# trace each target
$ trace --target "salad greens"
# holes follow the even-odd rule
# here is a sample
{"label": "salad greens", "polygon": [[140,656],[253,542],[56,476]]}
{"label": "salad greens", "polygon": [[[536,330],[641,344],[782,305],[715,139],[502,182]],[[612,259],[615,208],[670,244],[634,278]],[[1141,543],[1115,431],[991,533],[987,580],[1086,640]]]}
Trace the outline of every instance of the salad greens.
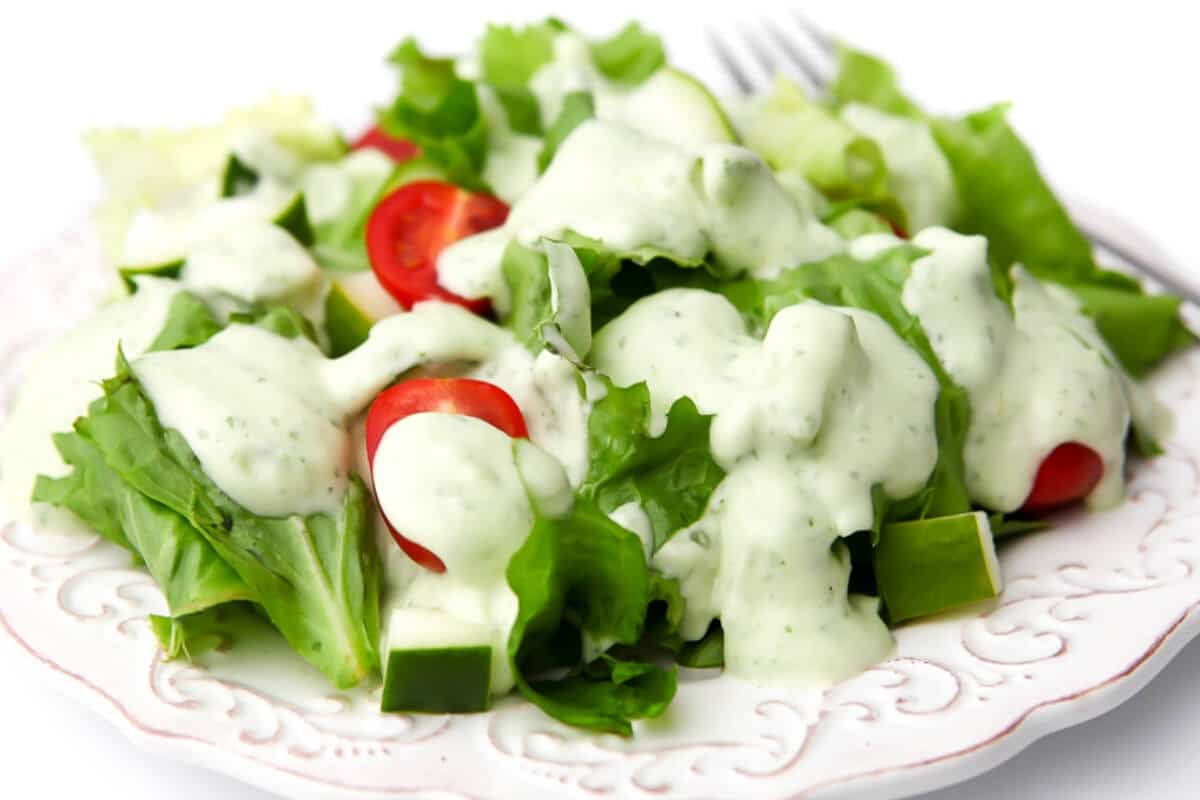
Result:
{"label": "salad greens", "polygon": [[668,412],[666,428],[658,435],[651,435],[650,393],[643,382],[622,389],[606,379],[605,396],[595,404],[589,417],[589,439],[590,467],[580,491],[584,496],[595,501],[602,512],[609,513],[628,503],[637,503],[644,511],[650,523],[654,550],[660,548],[670,536],[699,519],[725,473],[713,459],[708,445],[711,416],[701,414],[691,399],[683,398],[675,402]]}
{"label": "salad greens", "polygon": [[1040,172],[1031,152],[1006,120],[1007,107],[999,104],[959,119],[929,117],[900,91],[894,72],[887,64],[865,53],[844,49],[841,54],[839,72],[830,89],[836,104],[863,103],[886,112],[926,122],[950,164],[963,207],[962,216],[951,224],[957,230],[986,236],[998,283],[1004,283],[1008,267],[1018,262],[1039,278],[1068,286],[1078,297],[1123,365],[1133,376],[1142,377],[1170,354],[1195,342],[1195,337],[1179,319],[1179,297],[1146,294],[1134,278],[1098,267],[1090,246]]}
{"label": "salad greens", "polygon": [[[632,731],[629,720],[658,716],[675,696],[675,672],[641,660],[626,660],[605,652],[596,659],[583,659],[589,642],[632,646],[640,641],[650,600],[650,575],[640,538],[610,520],[600,509],[580,498],[567,516],[555,520],[539,516],[522,548],[513,556],[506,571],[508,580],[521,605],[509,641],[509,654],[521,693],[555,718],[580,728],[629,735]],[[538,677],[554,668],[571,667],[566,677],[554,679]]]}
{"label": "salad greens", "polygon": [[[1020,265],[1036,278],[1067,288],[1080,305],[1069,309],[1122,392],[1195,338],[1180,319],[1180,298],[1146,292],[1135,279],[1103,268],[998,104],[957,119],[929,114],[903,93],[891,67],[871,55],[845,48],[827,98],[813,98],[786,77],[732,115],[698,81],[669,67],[661,38],[632,23],[607,39],[585,40],[556,18],[522,27],[490,25],[473,53],[459,59],[433,56],[408,37],[389,56],[400,77],[396,95],[377,114],[381,132],[420,149],[410,160],[367,148],[353,149],[303,101],[280,98],[185,134],[102,131],[88,141],[111,195],[99,213],[106,244],[131,295],[153,280],[182,283],[146,352],[196,349],[233,325],[254,325],[316,352],[303,338],[320,346],[338,371],[369,350],[388,380],[407,382],[412,367],[465,376],[497,340],[523,372],[505,377],[519,427],[451,400],[420,409],[476,415],[513,438],[578,435],[582,458],[560,505],[550,509],[525,482],[533,525],[487,591],[488,626],[509,599],[515,605],[503,638],[403,649],[381,641],[381,607],[427,610],[425,595],[398,607],[401,582],[420,583],[393,565],[403,534],[384,530],[381,565],[372,492],[353,474],[339,503],[324,511],[274,517],[251,513],[218,485],[180,431],[169,428],[121,351],[102,391],[52,443],[67,470],[37,479],[32,500],[68,510],[147,569],[163,591],[168,612],[149,623],[168,656],[190,658],[274,631],[340,689],[385,677],[385,695],[407,710],[450,711],[486,707],[499,662],[521,693],[553,718],[587,730],[630,736],[634,721],[660,715],[676,694],[677,668],[737,664],[738,625],[718,609],[700,619],[728,555],[703,526],[740,511],[722,488],[746,473],[774,506],[820,496],[822,478],[806,473],[782,498],[751,466],[788,468],[828,446],[820,419],[809,434],[767,427],[782,444],[761,433],[762,417],[802,405],[822,377],[787,373],[817,341],[765,341],[781,313],[812,304],[870,311],[911,359],[933,408],[923,422],[931,467],[895,498],[856,471],[847,485],[870,503],[847,530],[818,543],[808,561],[768,589],[773,602],[807,581],[838,602],[833,627],[860,613],[882,627],[874,606],[843,591],[881,596],[883,618],[894,624],[994,597],[1000,590],[993,540],[1044,526],[1025,506],[982,503],[967,483],[972,425],[987,412],[942,347],[945,334],[913,309],[907,291],[932,251],[903,239],[934,226],[986,237],[988,258],[972,262],[989,301],[1012,316],[1020,301]],[[661,191],[668,208],[647,204],[638,236],[587,237],[572,227],[520,230],[515,211],[474,257],[492,271],[487,296],[454,296],[437,259],[451,243],[504,222],[507,205],[485,227],[475,217],[480,193],[557,178],[596,215],[607,214],[599,172],[572,181],[573,135],[624,125],[618,152],[679,155],[683,168],[653,180],[604,154],[628,205]],[[634,348],[712,347],[706,369],[718,389],[658,399],[661,382],[694,379],[648,360],[656,375],[622,383],[599,369],[592,334],[669,290],[701,290],[745,330],[722,334],[716,312],[695,329],[674,329],[669,307]],[[318,290],[283,304],[194,289],[187,283],[188,247],[248,222],[287,229]],[[389,285],[426,268],[437,298],[478,312],[493,342],[470,342],[464,358],[429,356],[431,339],[378,343],[379,320],[413,304]],[[383,197],[437,181],[446,214],[391,245],[402,275],[389,275],[365,236]],[[736,569],[787,563],[821,514],[759,513]],[[855,332],[835,355],[848,361],[812,416],[838,416],[878,367]],[[831,245],[802,259],[794,246],[775,264],[763,219],[806,222]],[[166,231],[168,260],[128,260],[125,242],[148,229]],[[452,681],[422,681],[439,670],[488,677],[456,695]],[[726,412],[746,450],[713,452]],[[1130,443],[1147,456],[1158,447],[1134,411]],[[754,391],[772,392],[786,379],[794,384],[775,406],[754,406]],[[727,413],[721,380],[750,398]],[[546,446],[558,478],[572,471],[562,451]],[[774,384],[740,371],[754,357]],[[695,220],[694,238],[662,235]],[[867,235],[884,246],[859,251],[851,245]],[[471,530],[484,550],[489,532]]]}
{"label": "salad greens", "polygon": [[[337,518],[324,515],[278,519],[259,518],[239,507],[214,485],[177,432],[163,429],[123,357],[118,355],[117,376],[104,383],[104,393],[75,424],[75,432],[56,436],[56,444],[73,473],[61,479],[39,478],[33,500],[68,507],[112,541],[133,551],[164,589],[172,617],[179,618],[236,601],[254,600],[298,651],[340,687],[355,685],[377,668],[378,580],[376,558],[368,540],[368,496],[362,484],[354,481]],[[204,303],[184,292],[173,300],[170,316],[154,347],[161,349],[197,346],[220,330]],[[260,315],[258,323],[285,337],[300,335],[294,310],[275,308]],[[186,644],[193,626],[156,625],[157,632],[169,631],[172,651],[203,650]]]}

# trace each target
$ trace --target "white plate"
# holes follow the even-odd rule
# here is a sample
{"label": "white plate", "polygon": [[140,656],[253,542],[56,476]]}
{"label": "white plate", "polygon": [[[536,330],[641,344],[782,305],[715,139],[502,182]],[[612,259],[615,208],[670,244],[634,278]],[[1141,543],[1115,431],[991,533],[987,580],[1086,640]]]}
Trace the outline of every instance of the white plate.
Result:
{"label": "white plate", "polygon": [[[128,555],[97,539],[61,536],[0,523],[0,629],[31,659],[142,745],[156,752],[208,765],[274,792],[299,797],[480,798],[500,800],[572,797],[889,798],[946,785],[995,766],[1041,736],[1108,710],[1137,691],[1200,629],[1195,611],[1200,592],[1200,419],[1181,412],[1165,456],[1135,468],[1128,502],[1111,513],[1063,517],[1055,529],[1011,543],[1001,551],[1007,589],[994,606],[902,628],[896,657],[824,693],[761,689],[727,678],[687,680],[666,718],[640,727],[633,740],[588,736],[561,727],[518,699],[509,699],[487,714],[460,717],[380,716],[370,693],[335,693],[300,660],[283,651],[217,654],[203,667],[163,662],[144,618],[163,604],[148,575],[129,567]],[[81,228],[0,277],[0,419],[33,350],[91,309],[106,283],[93,243]],[[1184,413],[1200,388],[1200,349],[1170,363],[1153,381],[1162,400]]]}

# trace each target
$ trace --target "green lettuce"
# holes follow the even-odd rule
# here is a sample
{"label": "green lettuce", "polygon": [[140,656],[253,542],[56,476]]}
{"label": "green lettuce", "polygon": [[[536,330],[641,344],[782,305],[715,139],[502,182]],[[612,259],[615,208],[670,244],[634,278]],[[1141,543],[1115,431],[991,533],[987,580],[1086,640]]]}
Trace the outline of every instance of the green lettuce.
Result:
{"label": "green lettuce", "polygon": [[93,130],[84,135],[84,144],[107,190],[107,196],[96,211],[95,219],[107,254],[114,263],[121,254],[130,222],[138,210],[157,210],[178,205],[179,200],[210,180],[219,180],[236,145],[249,141],[263,140],[299,164],[322,162],[340,158],[347,146],[334,127],[318,119],[308,98],[292,96],[273,96],[254,106],[231,111],[216,124],[181,130],[140,130],[124,128]]}
{"label": "green lettuce", "polygon": [[990,257],[1001,267],[1020,262],[1036,277],[1068,286],[1080,299],[1085,310],[1095,318],[1098,329],[1126,370],[1136,376],[1143,376],[1172,353],[1196,341],[1179,316],[1179,297],[1146,295],[1136,280],[1098,267],[1090,245],[1039,172],[1035,158],[1008,123],[1005,106],[996,106],[958,120],[935,120],[932,127],[953,168],[965,211],[956,228],[988,237]]}
{"label": "green lettuce", "polygon": [[894,71],[887,63],[866,53],[844,47],[839,50],[838,71],[830,87],[830,94],[840,106],[852,102],[861,103],[893,115],[918,119],[925,119],[924,112],[901,91]]}
{"label": "green lettuce", "polygon": [[[506,572],[508,583],[518,598],[519,608],[509,641],[508,653],[520,692],[549,715],[570,725],[594,731],[632,735],[631,720],[659,716],[671,702],[676,688],[676,672],[635,658],[620,658],[612,651],[584,664],[584,639],[633,647],[642,638],[650,595],[650,574],[639,537],[612,522],[594,504],[580,499],[566,516],[555,519],[539,517],[524,544],[511,559]],[[568,667],[567,675],[555,679],[539,674],[556,667]]]}
{"label": "green lettuce", "polygon": [[632,22],[608,39],[593,43],[591,47],[591,55],[596,68],[609,80],[627,85],[638,84],[648,78],[666,63],[665,50],[659,37],[646,31],[637,22]]}
{"label": "green lettuce", "polygon": [[958,119],[931,118],[901,92],[893,68],[871,55],[847,49],[841,52],[839,72],[830,89],[836,104],[862,103],[893,114],[926,121],[951,167],[962,208],[954,229],[987,237],[998,290],[1003,297],[1011,293],[1007,269],[1016,262],[1024,265],[1035,277],[1067,286],[1079,297],[1086,312],[1093,316],[1099,330],[1125,369],[1135,376],[1143,376],[1172,353],[1196,341],[1179,317],[1179,298],[1146,295],[1137,280],[1099,267],[1091,246],[1039,171],[1034,156],[1007,121],[1007,107],[1000,104]]}
{"label": "green lettuce", "polygon": [[208,652],[225,651],[244,641],[263,641],[263,636],[279,635],[264,617],[260,607],[248,602],[233,602],[213,607],[202,612],[174,617],[150,615],[150,626],[168,660],[180,658],[192,660]]}
{"label": "green lettuce", "polygon": [[412,38],[401,43],[389,58],[401,71],[401,89],[391,105],[380,114],[379,123],[391,135],[409,139],[420,147],[423,155],[443,170],[452,182],[472,190],[487,190],[482,173],[487,158],[488,132],[486,119],[480,107],[475,84],[458,76],[453,60],[433,58],[424,54]]}
{"label": "green lettuce", "polygon": [[492,87],[508,118],[510,127],[516,132],[534,135],[542,135],[541,110],[535,97],[528,87],[533,74],[554,58],[554,40],[561,28],[549,22],[519,28],[490,24],[479,44],[479,55],[482,80]]}
{"label": "green lettuce", "polygon": [[676,532],[700,518],[713,492],[726,474],[712,457],[708,440],[712,416],[701,414],[689,398],[678,399],[668,411],[666,429],[658,436],[650,435],[651,409],[649,390],[644,382],[621,389],[605,379],[606,395],[593,406],[589,419],[589,470],[580,489],[581,494],[596,503],[606,514],[629,502],[637,502],[650,520],[655,551]]}
{"label": "green lettuce", "polygon": [[[230,600],[249,599],[259,603],[293,648],[322,671],[339,687],[354,686],[378,667],[378,569],[370,539],[369,497],[362,483],[355,477],[338,512],[281,518],[263,518],[242,509],[212,483],[183,438],[174,430],[164,430],[126,362],[120,357],[117,376],[103,384],[104,394],[76,424],[77,441],[65,453],[77,463],[71,486],[45,481],[43,493],[71,488],[89,495],[89,503],[74,502],[101,530],[119,527],[170,597],[191,585],[203,586],[205,603],[169,603],[173,615],[190,613]],[[112,494],[112,501],[97,494],[102,488]],[[58,499],[71,502],[65,492]]]}
{"label": "green lettuce", "polygon": [[180,292],[172,299],[164,326],[150,346],[147,352],[158,352],[200,346],[221,330],[222,326],[218,323],[207,305],[194,295],[188,292]]}
{"label": "green lettuce", "polygon": [[576,128],[585,121],[595,117],[595,104],[591,92],[576,91],[566,94],[559,115],[546,132],[542,148],[538,155],[538,172],[544,172],[553,159],[559,147]]}
{"label": "green lettuce", "polygon": [[[227,602],[250,598],[250,590],[184,517],[137,492],[110,468],[89,432],[87,416],[77,421],[74,431],[54,434],[54,445],[72,472],[61,478],[38,477],[32,499],[71,510],[104,538],[132,552],[138,562],[144,565],[163,591],[171,615],[192,614]],[[221,329],[206,305],[192,294],[182,292],[173,297],[163,329],[149,347],[149,351],[163,351],[201,345]]]}
{"label": "green lettuce", "polygon": [[[559,351],[563,338],[574,352],[562,354],[581,361],[590,349],[591,332],[600,325],[595,312],[606,309],[614,296],[609,284],[620,265],[620,258],[585,244],[569,246],[565,243],[545,242],[537,248],[528,248],[513,240],[502,256],[501,271],[510,292],[510,307],[502,322],[534,354],[548,347]],[[576,276],[560,274],[558,278],[558,309],[554,308],[555,280],[546,248],[557,246],[570,247],[587,284],[581,286]],[[572,265],[560,263],[558,268],[565,269]]]}
{"label": "green lettuce", "polygon": [[747,119],[742,133],[746,144],[758,153],[776,170],[794,170],[831,199],[838,201],[850,201],[867,208],[875,209],[904,226],[906,221],[889,188],[888,172],[882,151],[875,141],[857,132],[827,108],[810,100],[795,82],[780,77],[773,91]]}

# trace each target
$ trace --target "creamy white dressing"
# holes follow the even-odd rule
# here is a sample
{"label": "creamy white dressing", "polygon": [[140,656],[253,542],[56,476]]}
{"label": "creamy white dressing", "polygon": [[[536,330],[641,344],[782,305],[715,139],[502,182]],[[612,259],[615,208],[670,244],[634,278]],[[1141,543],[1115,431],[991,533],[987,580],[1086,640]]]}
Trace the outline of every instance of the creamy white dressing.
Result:
{"label": "creamy white dressing", "polygon": [[537,159],[543,144],[541,137],[524,134],[512,130],[505,112],[490,88],[480,83],[477,87],[477,94],[482,111],[488,123],[488,153],[482,176],[496,196],[511,204],[523,194],[538,178]]}
{"label": "creamy white dressing", "polygon": [[429,302],[376,324],[365,344],[337,360],[327,359],[314,344],[302,338],[290,340],[253,326],[232,325],[198,348],[146,355],[131,364],[165,427],[178,429],[217,486],[246,509],[266,517],[336,510],[344,494],[352,453],[345,427],[348,418],[362,411],[380,390],[401,374],[424,362],[482,360],[512,343],[509,334],[457,306]]}
{"label": "creamy white dressing", "polygon": [[952,224],[958,216],[960,205],[952,171],[948,161],[937,144],[927,123],[889,114],[862,104],[850,103],[841,110],[841,118],[852,128],[875,141],[883,152],[892,189],[906,214],[908,231],[915,233],[931,226]]}
{"label": "creamy white dressing", "polygon": [[205,297],[229,296],[247,303],[281,303],[294,306],[318,325],[323,318],[324,296],[327,286],[327,278],[309,252],[286,230],[268,221],[247,221],[233,226],[191,248],[180,274],[180,281],[188,288]]}
{"label": "creamy white dressing", "polygon": [[100,382],[115,375],[118,345],[130,359],[140,356],[153,342],[165,324],[171,302],[182,288],[174,282],[145,277],[138,279],[139,292],[108,305],[43,351],[34,361],[27,373],[4,427],[0,431],[0,497],[9,512],[49,527],[78,529],[83,525],[66,511],[41,505],[31,508],[30,497],[37,474],[58,477],[68,472],[52,443],[51,434],[71,430],[75,419],[85,414],[89,403],[102,395]]}
{"label": "creamy white dressing", "polygon": [[367,192],[375,193],[387,180],[396,166],[388,156],[373,148],[364,148],[350,153],[338,162],[317,164],[305,169],[298,181],[304,194],[307,214],[314,225],[321,225],[337,219],[347,211],[360,193]]}
{"label": "creamy white dressing", "polygon": [[1093,506],[1108,506],[1122,499],[1125,443],[1134,395],[1141,392],[1120,368],[1093,325],[1064,290],[1042,284],[1020,268],[1016,269],[1012,312],[994,292],[988,264],[986,240],[934,227],[919,234],[912,242],[931,253],[915,262],[901,298],[906,308],[919,318],[946,372],[968,392],[972,414],[964,455],[968,488],[974,501],[998,511],[1014,511],[1026,501],[1041,462],[1057,445],[1075,441],[1094,449],[1104,461],[1104,477],[1088,499]]}
{"label": "creamy white dressing", "polygon": [[532,441],[560,459],[576,486],[587,471],[587,417],[590,410],[576,366],[551,352],[531,356],[510,333],[454,305],[433,302],[417,305],[412,311],[392,316],[374,325],[366,343],[338,359],[328,359],[306,339],[288,340],[254,326],[232,325],[201,346],[187,350],[150,354],[131,364],[165,427],[178,429],[217,486],[246,509],[263,516],[277,516],[333,510],[340,504],[354,456],[346,430],[347,420],[365,409],[378,393],[397,377],[422,364],[475,364],[456,372],[496,383],[510,393],[525,415]]}
{"label": "creamy white dressing", "polygon": [[465,374],[470,377],[496,384],[505,390],[521,409],[528,428],[530,440],[554,456],[563,466],[573,486],[581,485],[589,467],[588,435],[588,419],[592,406],[581,386],[579,370],[565,358],[546,350],[533,357],[523,345],[513,343]]}
{"label": "creamy white dressing", "polygon": [[[504,575],[511,557],[524,542],[535,520],[530,495],[570,502],[571,491],[557,461],[530,444],[518,453],[513,439],[483,420],[454,414],[424,413],[406,417],[390,427],[381,440],[374,459],[375,489],[384,515],[402,535],[435,553],[447,567],[443,574],[423,570],[413,578],[389,584],[389,607],[429,609],[445,612],[485,635],[492,648],[492,693],[503,694],[515,683],[507,655],[507,643],[519,604]],[[391,561],[400,550],[392,545]]]}
{"label": "creamy white dressing", "polygon": [[839,238],[803,209],[756,154],[734,145],[716,144],[694,151],[651,139],[630,128],[593,119],[580,125],[561,146],[546,172],[515,204],[504,227],[463,241],[443,252],[438,261],[439,280],[446,288],[468,297],[503,296],[500,262],[504,248],[512,238],[531,248],[543,239],[560,240],[569,232],[600,241],[606,249],[649,256],[660,253],[685,263],[698,263],[711,251],[730,274],[747,272],[758,277],[772,277],[782,269],[827,257],[843,247]]}
{"label": "creamy white dressing", "polygon": [[587,40],[573,32],[562,32],[554,39],[554,57],[531,77],[530,88],[539,103],[544,127],[549,128],[558,118],[567,95],[573,92],[589,92],[592,96],[596,118],[631,128],[646,136],[687,148],[732,140],[733,133],[717,100],[694,78],[665,66],[635,86],[627,86],[608,80],[596,67],[591,56],[591,46]]}
{"label": "creamy white dressing", "polygon": [[846,596],[847,557],[833,546],[839,537],[872,526],[872,487],[879,484],[890,497],[906,497],[925,483],[938,456],[932,409],[938,386],[930,370],[881,319],[868,312],[803,303],[776,315],[761,343],[749,335],[737,311],[722,296],[694,290],[669,290],[641,300],[597,334],[592,356],[598,368],[622,386],[646,380],[659,430],[672,401],[688,395],[702,412],[716,415],[709,436],[714,457],[728,473],[698,524],[678,534],[654,556],[654,564],[680,580],[688,605],[683,635],[696,639],[717,616],[725,628],[726,668],[752,680],[826,684],[853,673],[886,655],[892,642],[871,601]]}
{"label": "creamy white dressing", "polygon": [[269,179],[262,179],[251,193],[228,198],[205,198],[196,205],[189,204],[181,208],[155,211],[141,210],[135,213],[131,221],[120,261],[122,266],[157,265],[183,259],[197,245],[215,238],[237,225],[251,221],[273,221],[296,196],[296,192],[283,184]]}

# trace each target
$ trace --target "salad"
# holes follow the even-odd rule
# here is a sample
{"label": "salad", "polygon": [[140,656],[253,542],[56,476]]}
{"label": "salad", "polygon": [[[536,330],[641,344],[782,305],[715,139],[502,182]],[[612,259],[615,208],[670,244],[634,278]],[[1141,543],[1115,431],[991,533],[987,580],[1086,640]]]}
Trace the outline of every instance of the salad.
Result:
{"label": "salad", "polygon": [[929,114],[906,97],[886,63],[846,48],[828,97],[814,98],[785,77],[763,95],[722,101],[694,77],[669,65],[660,39],[636,24],[596,41],[553,19],[526,27],[490,26],[466,57],[433,57],[408,38],[391,55],[400,85],[372,128],[349,143],[302,99],[280,97],[187,132],[98,130],[86,141],[110,192],[96,219],[114,269],[114,298],[44,352],[30,369],[0,437],[0,500],[43,529],[92,531],[126,550],[161,586],[165,611],[150,622],[168,657],[187,658],[277,634],[336,687],[379,686],[383,712],[474,712],[515,690],[556,719],[586,729],[630,735],[633,721],[660,715],[675,695],[678,668],[717,668],[751,682],[826,687],[889,657],[894,625],[991,599],[1002,590],[995,541],[1044,526],[1046,512],[1080,501],[1097,510],[1122,502],[1127,461],[1155,455],[1170,419],[1138,380],[1192,340],[1175,297],[1145,292],[1135,279],[1100,267],[998,105],[959,119]]}

